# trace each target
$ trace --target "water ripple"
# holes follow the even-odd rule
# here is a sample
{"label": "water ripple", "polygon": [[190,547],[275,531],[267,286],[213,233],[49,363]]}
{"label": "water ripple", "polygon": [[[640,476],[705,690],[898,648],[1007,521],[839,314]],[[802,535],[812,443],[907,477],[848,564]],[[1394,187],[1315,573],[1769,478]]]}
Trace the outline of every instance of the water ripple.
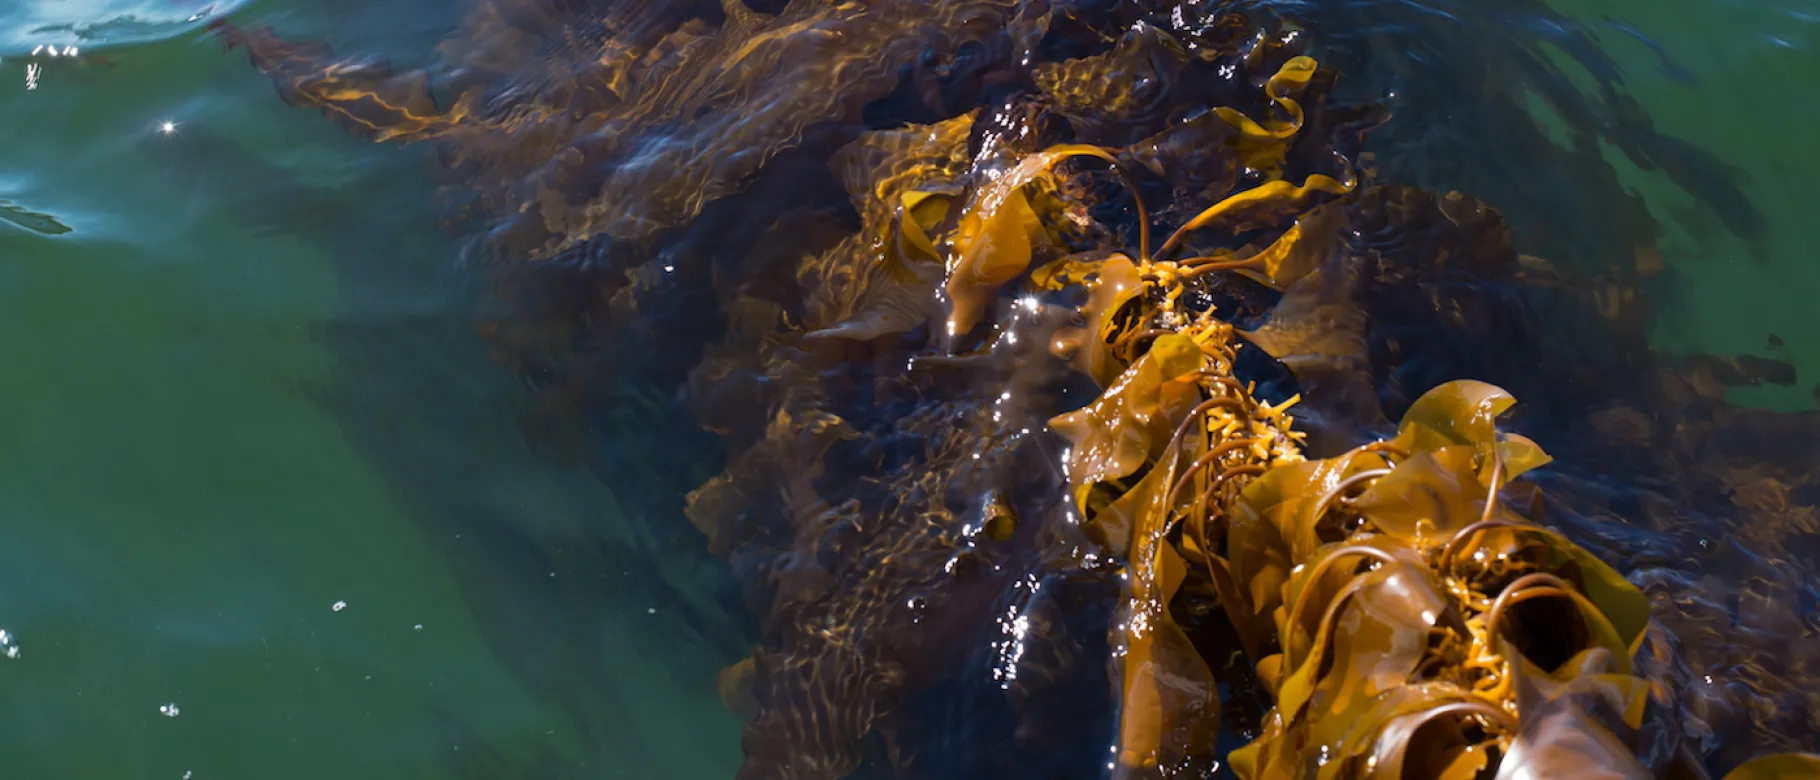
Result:
{"label": "water ripple", "polygon": [[171,38],[205,24],[216,16],[231,11],[243,4],[243,0],[26,0],[26,2],[0,4],[0,57],[22,55],[41,45],[93,47],[147,42]]}
{"label": "water ripple", "polygon": [[0,221],[4,221],[44,235],[60,235],[72,232],[71,228],[50,215],[31,211],[18,205],[5,201],[0,201]]}

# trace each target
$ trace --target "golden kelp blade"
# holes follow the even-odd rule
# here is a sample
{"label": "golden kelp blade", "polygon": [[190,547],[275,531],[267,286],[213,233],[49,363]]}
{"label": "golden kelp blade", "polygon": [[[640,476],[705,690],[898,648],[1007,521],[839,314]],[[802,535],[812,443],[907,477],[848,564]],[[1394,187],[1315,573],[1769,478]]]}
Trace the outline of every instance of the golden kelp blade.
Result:
{"label": "golden kelp blade", "polygon": [[[1278,410],[1260,406],[1209,377],[1230,374],[1230,327],[1210,320],[1185,335],[1163,335],[1089,408],[1051,421],[1051,427],[1074,441],[1068,472],[1089,533],[1128,562],[1127,591],[1116,645],[1121,649],[1121,722],[1116,764],[1120,776],[1141,776],[1174,771],[1208,759],[1217,731],[1219,702],[1208,667],[1173,620],[1170,605],[1188,574],[1186,558],[1170,540],[1183,487],[1206,454],[1223,450],[1242,463],[1234,469],[1258,469],[1252,462],[1293,457],[1293,446]],[[1096,500],[1094,491],[1119,483],[1147,464],[1143,478],[1107,504]],[[1208,562],[1208,556],[1198,551],[1194,557]]]}
{"label": "golden kelp blade", "polygon": [[865,221],[864,230],[828,254],[804,264],[796,273],[809,291],[807,328],[811,337],[862,341],[915,329],[938,313],[930,298],[942,279],[941,254],[930,240],[930,232],[944,222],[961,187],[958,181],[967,168],[966,140],[976,116],[971,112],[936,124],[867,133],[835,153],[830,162]]}
{"label": "golden kelp blade", "polygon": [[1035,248],[1046,243],[1047,230],[1031,208],[1024,187],[1048,176],[1056,164],[1073,157],[1094,157],[1116,165],[1118,160],[1102,148],[1084,145],[1062,145],[1022,159],[1014,168],[992,179],[975,192],[963,212],[952,241],[954,249],[948,260],[947,291],[951,313],[945,327],[951,340],[971,330],[978,321],[987,300],[1003,285],[1027,271]]}
{"label": "golden kelp blade", "polygon": [[1820,777],[1820,755],[1800,753],[1788,753],[1760,756],[1748,761],[1725,775],[1724,780],[1809,780]]}
{"label": "golden kelp blade", "polygon": [[[1480,736],[1463,744],[1486,755],[1501,756],[1500,776],[1549,761],[1536,751],[1566,748],[1548,729],[1568,728],[1588,738],[1574,747],[1576,760],[1631,767],[1630,751],[1610,732],[1636,726],[1645,681],[1629,676],[1630,661],[1648,615],[1638,591],[1571,543],[1523,518],[1497,499],[1507,473],[1524,471],[1546,457],[1528,440],[1502,441],[1491,424],[1513,402],[1506,393],[1483,383],[1455,382],[1433,390],[1411,407],[1398,438],[1382,447],[1387,465],[1308,488],[1324,491],[1311,507],[1283,513],[1269,508],[1289,494],[1260,482],[1238,500],[1252,508],[1235,515],[1251,527],[1273,516],[1281,520],[1249,533],[1284,538],[1273,549],[1293,551],[1281,558],[1258,558],[1242,571],[1293,564],[1275,620],[1278,636],[1292,663],[1260,663],[1261,673],[1286,675],[1275,685],[1279,707],[1269,716],[1266,733],[1233,760],[1243,777],[1290,777],[1313,753],[1323,756],[1323,777],[1365,757],[1359,750],[1383,750],[1383,739],[1412,739],[1424,732],[1395,729],[1371,708],[1392,691],[1437,682],[1433,707],[1449,707]],[[1578,616],[1580,647],[1569,647],[1598,664],[1555,661],[1540,667],[1521,647],[1529,631],[1555,636],[1562,624],[1525,624],[1512,634],[1518,604],[1541,599],[1565,601]],[[1620,724],[1601,723],[1576,697],[1612,690],[1616,711],[1628,713]],[[1394,571],[1406,571],[1411,583],[1374,599],[1365,585]],[[1318,666],[1298,647],[1329,648],[1339,656]],[[1492,542],[1494,537],[1504,544],[1536,545],[1514,556]],[[1328,564],[1344,550],[1357,550],[1341,567]],[[1322,530],[1331,513],[1352,519]],[[1562,681],[1524,687],[1523,679],[1554,680]],[[1308,543],[1290,539],[1313,539],[1322,546],[1306,553]],[[1339,576],[1336,583],[1316,582],[1323,574]],[[1403,623],[1382,623],[1401,613]],[[1376,634],[1356,632],[1381,624]]]}
{"label": "golden kelp blade", "polygon": [[1274,107],[1282,112],[1282,117],[1270,117],[1263,126],[1230,107],[1216,107],[1216,115],[1240,132],[1239,159],[1247,167],[1279,176],[1287,141],[1301,128],[1304,116],[1301,106],[1293,97],[1303,89],[1315,73],[1316,63],[1312,58],[1300,56],[1291,59],[1267,82],[1266,92]]}
{"label": "golden kelp blade", "polygon": [[1225,228],[1234,233],[1269,226],[1282,216],[1307,208],[1315,194],[1322,193],[1337,195],[1349,192],[1351,185],[1317,173],[1298,186],[1282,180],[1273,180],[1253,189],[1236,194],[1211,207],[1185,224],[1158,249],[1158,256],[1166,258],[1189,233],[1226,221]]}

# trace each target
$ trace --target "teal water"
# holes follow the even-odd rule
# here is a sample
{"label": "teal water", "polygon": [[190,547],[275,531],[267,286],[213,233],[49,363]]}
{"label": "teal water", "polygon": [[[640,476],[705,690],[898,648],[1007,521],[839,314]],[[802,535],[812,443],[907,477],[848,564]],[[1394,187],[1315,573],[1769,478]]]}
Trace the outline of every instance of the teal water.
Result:
{"label": "teal water", "polygon": [[[738,764],[737,724],[715,696],[714,674],[732,658],[676,636],[667,604],[650,599],[599,551],[624,524],[613,496],[590,473],[531,453],[516,425],[522,392],[479,345],[449,261],[454,249],[439,227],[427,153],[363,143],[275,99],[268,81],[181,20],[198,10],[189,4],[143,3],[175,21],[117,44],[82,39],[77,61],[29,57],[31,37],[0,46],[0,405],[0,623],[19,655],[0,659],[0,774],[23,778],[727,777]],[[358,29],[349,45],[425,55],[458,13],[437,3],[255,3],[236,12],[303,30]],[[6,22],[57,20],[67,3],[41,2],[42,14],[0,11]],[[42,64],[35,89],[25,89],[26,62]],[[119,9],[98,7],[85,21],[102,22]]]}
{"label": "teal water", "polygon": [[[593,473],[528,448],[518,427],[525,395],[474,338],[452,240],[441,230],[428,152],[366,143],[276,99],[270,83],[199,30],[211,13],[282,26],[292,37],[331,37],[342,51],[386,54],[405,64],[427,60],[462,8],[407,0],[244,3],[12,0],[0,17],[0,357],[0,622],[19,654],[0,660],[0,773],[22,778],[283,778],[728,777],[739,764],[738,725],[715,697],[714,674],[740,652],[673,617],[681,606],[639,580],[658,575],[682,593],[703,593],[709,576],[687,562],[628,568],[624,552],[651,546]],[[1559,5],[1594,28],[1659,129],[1712,151],[1738,170],[1767,227],[1757,247],[1733,239],[1671,181],[1610,155],[1670,229],[1662,254],[1677,281],[1657,324],[1665,349],[1779,357],[1797,364],[1797,384],[1740,391],[1740,401],[1807,409],[1820,376],[1820,331],[1811,324],[1820,273],[1808,234],[1820,154],[1809,141],[1820,107],[1810,96],[1820,71],[1820,4],[1603,0]],[[70,58],[30,54],[39,45],[79,48]]]}
{"label": "teal water", "polygon": [[[1813,99],[1820,76],[1820,1],[1786,0],[1768,3],[1732,2],[1655,3],[1636,0],[1580,0],[1553,5],[1592,28],[1602,48],[1623,66],[1626,90],[1644,106],[1660,130],[1713,153],[1737,174],[1741,188],[1764,218],[1764,240],[1754,247],[1725,232],[1717,215],[1694,206],[1685,192],[1660,171],[1644,171],[1607,147],[1607,157],[1630,187],[1646,196],[1652,214],[1667,228],[1660,240],[1664,263],[1679,280],[1656,321],[1657,347],[1671,351],[1760,355],[1794,362],[1799,380],[1793,386],[1745,388],[1735,392],[1734,401],[1784,409],[1812,409],[1820,395],[1820,326],[1816,325],[1813,302],[1820,293],[1820,265],[1811,235],[1815,177],[1820,174],[1820,148],[1814,144],[1812,130],[1820,121],[1820,102]],[[1770,347],[1770,335],[1778,336],[1783,347]]]}

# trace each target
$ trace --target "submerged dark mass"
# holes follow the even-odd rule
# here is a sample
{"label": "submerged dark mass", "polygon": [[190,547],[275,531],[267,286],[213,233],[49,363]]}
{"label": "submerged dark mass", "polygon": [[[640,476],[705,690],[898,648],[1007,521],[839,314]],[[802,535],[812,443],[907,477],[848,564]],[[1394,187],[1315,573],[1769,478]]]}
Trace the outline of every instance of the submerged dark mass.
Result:
{"label": "submerged dark mass", "polygon": [[[1722,164],[1651,127],[1586,34],[1532,2],[1503,3],[1491,23],[1416,4],[966,0],[709,2],[481,0],[430,72],[410,72],[223,23],[218,32],[276,81],[281,95],[376,141],[433,143],[446,173],[450,222],[470,238],[464,262],[492,291],[478,328],[499,359],[539,393],[526,433],[584,459],[625,494],[688,470],[624,455],[628,397],[667,398],[721,469],[659,514],[699,530],[702,551],[727,561],[754,622],[751,657],[721,676],[728,702],[746,717],[744,777],[1303,777],[1769,776],[1820,769],[1796,751],[1820,750],[1820,593],[1812,562],[1820,551],[1820,416],[1743,410],[1724,401],[1728,385],[1795,381],[1785,363],[1746,356],[1662,357],[1648,347],[1658,225],[1601,156],[1603,146],[1662,169],[1748,242],[1762,222]],[[1595,78],[1585,95],[1540,50],[1563,49]],[[1532,92],[1570,128],[1564,146],[1529,112]]]}

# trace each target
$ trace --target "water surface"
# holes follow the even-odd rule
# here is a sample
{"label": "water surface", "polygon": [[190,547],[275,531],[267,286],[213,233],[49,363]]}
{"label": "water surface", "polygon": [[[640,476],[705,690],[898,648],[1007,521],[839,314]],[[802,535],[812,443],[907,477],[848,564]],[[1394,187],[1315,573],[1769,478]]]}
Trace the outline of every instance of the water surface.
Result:
{"label": "water surface", "polygon": [[[170,0],[21,0],[0,9],[0,429],[0,622],[20,652],[0,661],[0,772],[28,778],[266,778],[729,777],[739,764],[738,723],[714,694],[714,673],[743,655],[748,630],[726,597],[726,579],[679,513],[687,475],[617,496],[588,462],[635,465],[648,460],[621,419],[581,459],[526,440],[527,393],[473,335],[471,286],[436,198],[436,164],[428,150],[368,144],[276,99],[270,84],[200,29],[222,14],[408,65],[428,63],[463,9],[419,0],[211,3]],[[1809,230],[1820,153],[1808,139],[1820,116],[1812,85],[1820,78],[1820,5],[1800,0],[1758,3],[1591,0],[1554,6],[1583,27],[1658,130],[1715,156],[1747,202],[1717,209],[1611,148],[1605,158],[1665,226],[1656,344],[1667,351],[1763,355],[1795,364],[1795,384],[1740,390],[1736,400],[1788,409],[1813,407],[1820,352],[1811,306],[1820,286]],[[1547,218],[1555,207],[1597,215],[1610,204],[1544,187],[1532,161],[1446,156],[1405,162],[1431,186],[1463,188],[1508,211],[1528,252],[1568,244]],[[1465,26],[1498,24],[1551,43],[1559,65],[1593,90],[1582,41],[1463,0],[1427,6]],[[1430,93],[1404,114],[1443,116],[1475,96]],[[1741,238],[1727,216],[1755,211],[1759,229]],[[1299,3],[1317,13],[1359,10],[1339,0]],[[1419,50],[1391,29],[1386,40],[1419,63]]]}
{"label": "water surface", "polygon": [[[0,45],[0,184],[0,399],[10,411],[0,421],[0,625],[15,639],[19,657],[0,662],[0,772],[39,778],[728,776],[737,762],[737,726],[714,694],[713,675],[735,650],[702,641],[633,550],[642,546],[611,493],[585,468],[533,454],[519,431],[523,389],[494,365],[474,335],[451,240],[440,228],[427,155],[361,143],[274,99],[268,82],[202,34],[190,3],[148,3],[127,7],[49,2],[8,7],[0,17],[43,30]],[[352,29],[351,43],[422,56],[454,20],[440,3],[255,4],[238,12],[303,30]],[[74,31],[77,59],[29,56],[60,25]],[[35,89],[25,90],[25,63],[41,66]]]}

